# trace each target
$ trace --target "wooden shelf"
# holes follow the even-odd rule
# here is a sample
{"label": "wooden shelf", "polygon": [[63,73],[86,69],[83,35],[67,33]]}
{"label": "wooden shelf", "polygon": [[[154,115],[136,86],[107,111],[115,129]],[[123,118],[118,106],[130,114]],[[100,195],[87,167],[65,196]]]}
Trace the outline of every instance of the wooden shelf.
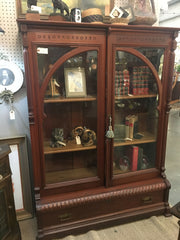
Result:
{"label": "wooden shelf", "polygon": [[140,139],[134,139],[131,141],[128,140],[123,142],[114,142],[114,147],[124,146],[129,145],[141,144],[148,143],[156,142],[156,139],[154,135],[148,132],[143,132],[142,134],[145,136]]}
{"label": "wooden shelf", "polygon": [[78,145],[73,141],[68,141],[70,142],[66,143],[66,146],[63,146],[59,148],[52,148],[50,145],[50,141],[46,141],[45,143],[44,141],[44,153],[45,155],[58,153],[73,152],[78,151],[82,151],[96,149],[96,145],[93,145],[88,147],[80,145]]}
{"label": "wooden shelf", "polygon": [[131,172],[129,171],[131,170],[123,171],[121,170],[116,167],[114,167],[113,170],[113,175],[123,174]]}
{"label": "wooden shelf", "polygon": [[93,167],[91,168],[84,168],[72,169],[60,171],[48,172],[46,172],[46,182],[47,184],[51,184],[61,182],[75,180],[84,178],[95,177],[97,176],[97,168]]}
{"label": "wooden shelf", "polygon": [[153,94],[139,95],[133,95],[129,94],[129,95],[120,96],[116,96],[115,99],[116,100],[127,99],[131,99],[144,98],[148,98],[157,97],[157,94]]}
{"label": "wooden shelf", "polygon": [[78,102],[91,101],[95,101],[98,99],[94,96],[90,96],[90,95],[85,97],[69,98],[60,97],[56,98],[46,98],[44,99],[44,103],[59,103],[63,102],[61,103],[68,102]]}

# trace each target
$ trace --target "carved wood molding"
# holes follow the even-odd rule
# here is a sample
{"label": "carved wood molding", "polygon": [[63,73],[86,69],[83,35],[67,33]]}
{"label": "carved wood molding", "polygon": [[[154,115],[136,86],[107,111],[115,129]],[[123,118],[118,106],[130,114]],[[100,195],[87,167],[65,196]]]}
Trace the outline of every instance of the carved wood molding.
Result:
{"label": "carved wood molding", "polygon": [[156,44],[156,45],[159,44],[162,46],[163,45],[168,45],[169,38],[167,36],[160,34],[154,34],[150,35],[142,33],[137,33],[133,35],[129,33],[123,32],[122,33],[124,34],[118,35],[113,36],[116,38],[116,42],[118,41],[119,45],[121,43],[134,43],[132,44],[140,43],[144,44],[146,43]]}
{"label": "carved wood molding", "polygon": [[41,42],[45,42],[49,41],[54,42],[63,43],[67,41],[70,42],[76,42],[85,43],[88,41],[92,41],[90,42],[95,43],[100,40],[101,40],[102,36],[100,35],[92,35],[92,32],[89,31],[88,33],[78,32],[74,33],[69,31],[63,31],[63,29],[61,33],[57,33],[43,32],[35,32],[31,33],[32,40],[34,41]]}
{"label": "carved wood molding", "polygon": [[147,193],[157,191],[163,190],[167,188],[166,184],[163,182],[164,183],[160,183],[143,186],[139,186],[134,188],[124,189],[110,192],[97,194],[95,195],[81,197],[68,200],[59,201],[51,203],[44,204],[40,204],[42,203],[36,205],[37,211],[42,211],[44,212],[57,209],[63,209],[76,206],[88,204],[93,202],[93,203],[106,200],[112,200],[117,198],[121,198],[128,197],[141,194],[143,193]]}

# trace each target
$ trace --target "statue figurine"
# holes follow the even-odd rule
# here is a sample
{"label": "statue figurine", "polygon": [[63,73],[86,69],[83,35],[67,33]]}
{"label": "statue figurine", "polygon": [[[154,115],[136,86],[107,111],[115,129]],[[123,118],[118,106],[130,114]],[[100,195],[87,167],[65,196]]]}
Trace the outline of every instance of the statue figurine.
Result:
{"label": "statue figurine", "polygon": [[64,16],[64,12],[65,10],[67,14],[69,17],[69,9],[66,3],[61,0],[52,0],[53,5],[54,9],[54,13],[56,13],[56,11],[58,8],[63,16]]}
{"label": "statue figurine", "polygon": [[28,9],[32,9],[31,8],[32,5],[36,6],[37,4],[37,0],[27,0],[27,3]]}
{"label": "statue figurine", "polygon": [[51,142],[50,146],[53,148],[55,148],[65,146],[67,145],[64,143],[64,138],[63,129],[61,128],[55,128],[54,130],[53,128]]}

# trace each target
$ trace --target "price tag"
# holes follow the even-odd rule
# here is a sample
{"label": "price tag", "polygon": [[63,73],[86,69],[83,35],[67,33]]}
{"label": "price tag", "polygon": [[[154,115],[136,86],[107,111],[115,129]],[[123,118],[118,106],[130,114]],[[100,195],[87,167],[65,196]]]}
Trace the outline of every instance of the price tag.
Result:
{"label": "price tag", "polygon": [[76,136],[76,144],[79,145],[81,144],[81,140],[79,136]]}
{"label": "price tag", "polygon": [[15,118],[15,111],[14,110],[10,110],[9,115],[10,113],[10,120],[14,120]]}
{"label": "price tag", "polygon": [[34,11],[41,13],[41,7],[35,6],[36,5],[31,5],[31,10]]}

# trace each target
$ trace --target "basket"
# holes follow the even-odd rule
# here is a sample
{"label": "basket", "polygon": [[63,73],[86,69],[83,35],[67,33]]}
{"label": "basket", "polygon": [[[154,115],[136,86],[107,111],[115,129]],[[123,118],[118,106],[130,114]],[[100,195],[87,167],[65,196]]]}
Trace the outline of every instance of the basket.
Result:
{"label": "basket", "polygon": [[119,18],[115,17],[117,18],[111,18],[111,20],[110,20],[112,24],[117,24],[124,25],[128,25],[129,21],[129,19],[125,18]]}
{"label": "basket", "polygon": [[101,9],[95,8],[89,8],[91,9],[87,9],[82,12],[82,21],[85,22],[103,22],[103,18],[102,14]]}

